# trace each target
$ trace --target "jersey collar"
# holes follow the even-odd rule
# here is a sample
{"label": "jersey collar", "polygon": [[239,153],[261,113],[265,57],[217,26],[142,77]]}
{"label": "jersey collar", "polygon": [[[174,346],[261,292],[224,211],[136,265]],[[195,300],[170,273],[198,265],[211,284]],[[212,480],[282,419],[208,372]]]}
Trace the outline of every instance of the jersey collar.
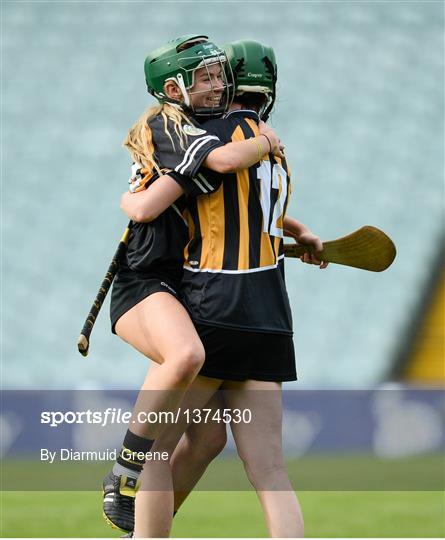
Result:
{"label": "jersey collar", "polygon": [[224,118],[228,118],[230,116],[239,115],[243,117],[244,118],[250,118],[256,122],[259,123],[260,119],[258,114],[256,111],[247,109],[236,109],[238,110],[229,111],[224,117]]}

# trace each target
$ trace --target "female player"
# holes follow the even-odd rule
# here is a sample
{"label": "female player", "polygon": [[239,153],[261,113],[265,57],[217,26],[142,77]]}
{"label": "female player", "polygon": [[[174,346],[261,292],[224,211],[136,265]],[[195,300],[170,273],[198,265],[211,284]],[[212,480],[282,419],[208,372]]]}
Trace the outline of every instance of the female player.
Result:
{"label": "female player", "polygon": [[[187,312],[177,298],[183,270],[183,249],[188,237],[181,211],[184,205],[184,198],[164,211],[152,224],[135,224],[131,231],[127,253],[114,282],[111,303],[112,330],[149,358],[160,364],[160,369],[148,373],[135,405],[134,413],[116,464],[103,483],[104,499],[103,506],[105,518],[114,526],[123,530],[131,530],[133,526],[133,506],[137,477],[154,442],[166,427],[162,422],[144,422],[148,412],[155,414],[172,412],[176,410],[186,389],[196,376],[204,362],[204,349]],[[161,175],[150,189],[159,204],[170,196],[174,201],[184,192],[191,198],[214,191],[222,180],[218,177],[209,182],[198,173],[202,164],[219,173],[247,168],[272,150],[280,154],[278,137],[265,125],[261,134],[250,141],[223,143],[214,135],[199,127],[192,116],[202,118],[223,113],[229,102],[228,84],[225,78],[224,53],[204,36],[190,35],[175,40],[151,53],[144,62],[148,89],[161,103],[149,109],[130,131],[125,143],[135,163],[134,172],[137,177],[142,170],[151,175]]]}
{"label": "female player", "polygon": [[[297,221],[284,217],[289,194],[288,172],[285,161],[270,155],[247,171],[241,171],[233,178],[227,175],[219,189],[205,197],[201,196],[189,203],[190,241],[186,250],[185,276],[183,286],[186,302],[206,352],[206,361],[200,373],[182,402],[182,409],[192,410],[203,405],[221,387],[226,390],[225,407],[252,410],[253,418],[249,424],[232,424],[232,432],[247,473],[261,500],[271,536],[292,537],[303,535],[303,525],[301,511],[284,467],[281,445],[281,381],[295,379],[290,310],[284,285],[282,245],[283,228],[300,241],[321,250],[321,241]],[[276,67],[273,51],[254,42],[238,42],[230,46],[232,65],[236,70],[238,94],[231,112],[225,119],[206,123],[204,127],[226,141],[245,139],[258,133],[259,112],[268,104],[268,97],[274,98]],[[142,486],[136,502],[136,536],[164,536],[168,534],[173,510],[170,480],[166,482],[165,465],[161,463],[147,463],[142,474]],[[149,219],[142,209],[151,207],[151,189],[136,195],[123,195],[122,206],[129,216]],[[162,433],[153,448],[173,451],[183,430],[184,425],[174,425]],[[175,488],[185,492],[191,487],[186,480],[181,484],[175,483]],[[210,171],[202,171],[201,179],[211,182],[214,178]],[[160,507],[170,509],[165,514],[152,510]],[[320,262],[307,255],[306,262]]]}

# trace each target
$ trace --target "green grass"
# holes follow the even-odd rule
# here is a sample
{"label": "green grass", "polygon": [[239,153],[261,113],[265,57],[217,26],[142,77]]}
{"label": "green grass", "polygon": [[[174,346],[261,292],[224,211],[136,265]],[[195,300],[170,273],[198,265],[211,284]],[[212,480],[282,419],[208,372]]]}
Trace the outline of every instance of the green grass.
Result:
{"label": "green grass", "polygon": [[[444,537],[444,493],[439,491],[367,492],[302,491],[299,495],[305,518],[306,536],[311,537]],[[119,537],[118,533],[109,528],[101,518],[101,494],[94,492],[2,492],[1,537]],[[253,492],[214,492],[195,491],[175,518],[173,532],[173,537],[267,537],[260,506]]]}
{"label": "green grass", "polygon": [[[390,459],[382,459],[371,455],[353,454],[313,454],[287,461],[287,467],[292,484],[299,491],[445,491],[445,461],[443,455],[436,454]],[[5,459],[2,463],[2,488],[6,491],[32,491],[37,489],[44,491],[60,491],[66,489],[72,491],[95,491],[110,467],[110,462],[56,462],[52,464],[38,460]],[[199,486],[201,491],[242,491],[251,489],[239,459],[231,457],[221,457],[213,462],[200,482]]]}
{"label": "green grass", "polygon": [[[443,537],[445,525],[444,512],[444,457],[436,455],[386,460],[364,455],[322,455],[306,456],[288,463],[289,474],[298,490],[305,519],[306,537]],[[107,526],[101,515],[102,495],[96,490],[99,481],[111,467],[109,463],[58,463],[51,465],[37,461],[5,460],[2,465],[2,498],[1,537],[119,537],[118,533]],[[174,520],[173,537],[266,537],[267,533],[259,503],[247,482],[241,463],[238,459],[225,458],[214,461],[199,484],[200,489],[194,492]],[[68,487],[72,491],[59,491]],[[38,486],[42,491],[33,491]]]}

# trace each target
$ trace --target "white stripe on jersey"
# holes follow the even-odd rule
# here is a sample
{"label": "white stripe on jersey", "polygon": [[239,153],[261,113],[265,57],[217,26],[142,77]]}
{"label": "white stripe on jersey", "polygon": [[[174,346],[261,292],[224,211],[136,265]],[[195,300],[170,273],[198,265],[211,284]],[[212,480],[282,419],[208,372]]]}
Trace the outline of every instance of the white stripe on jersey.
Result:
{"label": "white stripe on jersey", "polygon": [[[274,269],[278,268],[278,261],[276,264],[267,266],[254,268],[250,269],[236,270],[229,270],[219,269],[221,270],[213,269],[206,269],[192,268],[188,266],[184,265],[184,269],[195,273],[200,272],[214,273],[235,274],[242,274],[258,272]],[[284,254],[277,257],[277,261],[284,258]]]}
{"label": "white stripe on jersey", "polygon": [[196,179],[198,178],[192,178],[192,180],[204,193],[208,193],[208,190]]}
{"label": "white stripe on jersey", "polygon": [[217,136],[211,135],[206,135],[208,136],[201,137],[195,140],[189,147],[185,153],[182,162],[174,169],[182,175],[186,169],[191,163],[197,151],[206,143],[211,140],[215,140],[219,141],[220,140]]}
{"label": "white stripe on jersey", "polygon": [[211,192],[213,189],[211,185],[208,182],[204,176],[200,173],[199,172],[198,176],[201,180],[207,187]]}

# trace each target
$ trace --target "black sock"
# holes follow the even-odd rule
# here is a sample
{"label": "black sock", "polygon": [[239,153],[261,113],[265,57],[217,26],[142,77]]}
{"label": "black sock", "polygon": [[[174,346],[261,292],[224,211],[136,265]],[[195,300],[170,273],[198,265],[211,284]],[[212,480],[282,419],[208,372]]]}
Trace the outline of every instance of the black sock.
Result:
{"label": "black sock", "polygon": [[144,438],[134,434],[128,429],[124,439],[122,448],[117,459],[118,464],[124,467],[137,472],[141,472],[144,464],[146,460],[145,456],[150,450],[154,442],[154,440]]}

